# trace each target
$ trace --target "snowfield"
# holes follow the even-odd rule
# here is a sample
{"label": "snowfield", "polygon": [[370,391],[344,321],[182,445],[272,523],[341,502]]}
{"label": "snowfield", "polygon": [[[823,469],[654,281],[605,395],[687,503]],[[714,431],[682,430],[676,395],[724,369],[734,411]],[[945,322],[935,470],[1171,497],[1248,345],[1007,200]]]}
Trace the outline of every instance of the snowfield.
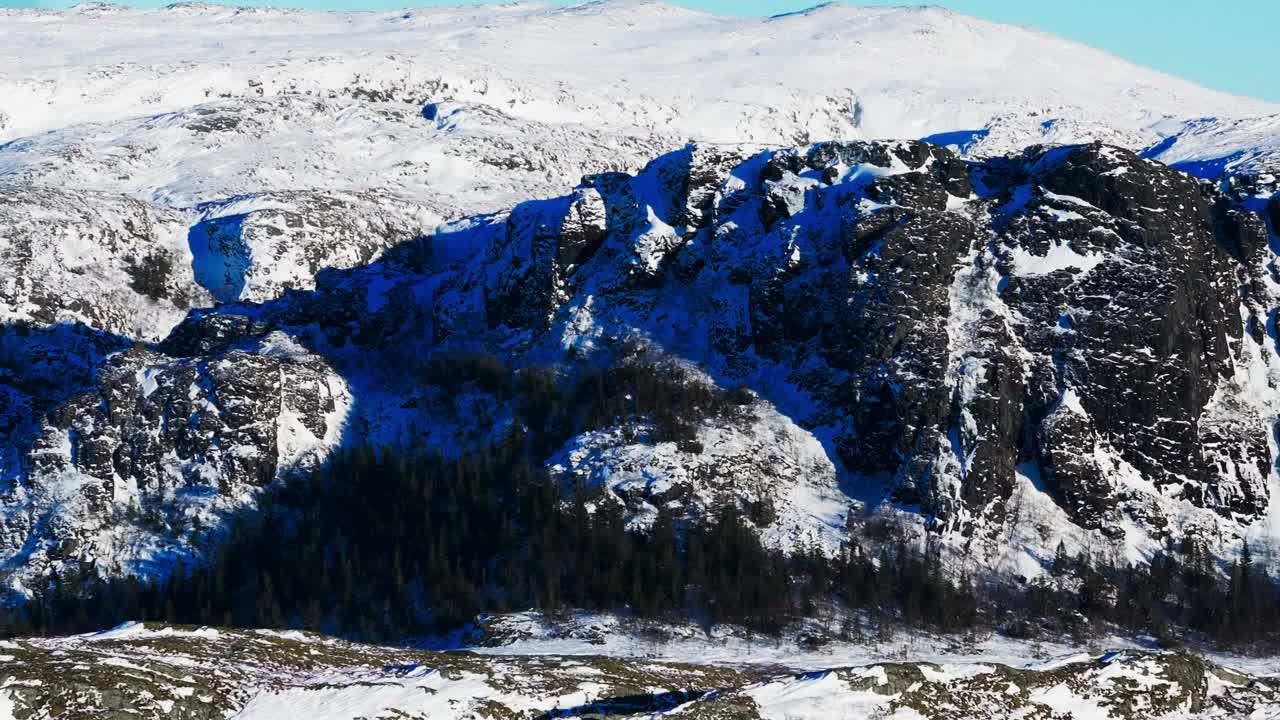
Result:
{"label": "snowfield", "polygon": [[[1090,653],[1015,655],[1032,649],[1005,643],[1009,654],[983,660],[961,654],[937,655],[912,643],[878,649],[832,648],[813,665],[747,664],[704,658],[697,642],[674,641],[663,656],[609,658],[598,654],[504,654],[441,652],[353,644],[309,633],[162,626],[130,623],[105,632],[58,639],[22,639],[0,643],[0,719],[11,720],[54,713],[61,717],[139,716],[257,720],[355,720],[359,718],[657,718],[783,720],[795,718],[970,719],[999,717],[1112,718],[1265,718],[1280,710],[1276,676],[1246,672],[1190,654],[1128,649]],[[768,661],[773,655],[756,645],[754,657]]]}
{"label": "snowfield", "polygon": [[1043,33],[978,20],[937,8],[857,8],[836,3],[774,18],[723,18],[644,0],[605,0],[564,7],[539,3],[344,14],[182,4],[150,11],[91,3],[69,11],[0,10],[0,179],[115,191],[181,208],[238,194],[301,189],[385,191],[471,213],[498,209],[528,198],[553,194],[587,172],[636,169],[644,160],[692,141],[794,145],[826,139],[923,138],[977,155],[1004,154],[1037,142],[1068,143],[1101,140],[1209,171],[1274,160],[1279,106],[1213,92]]}

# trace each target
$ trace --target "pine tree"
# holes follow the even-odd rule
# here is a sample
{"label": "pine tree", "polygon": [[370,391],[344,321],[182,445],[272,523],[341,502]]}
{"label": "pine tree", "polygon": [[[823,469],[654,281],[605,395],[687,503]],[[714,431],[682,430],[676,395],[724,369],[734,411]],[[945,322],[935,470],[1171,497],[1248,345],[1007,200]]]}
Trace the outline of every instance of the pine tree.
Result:
{"label": "pine tree", "polygon": [[1060,540],[1057,545],[1051,571],[1054,577],[1063,577],[1067,572],[1070,565],[1070,559],[1068,555],[1064,541]]}
{"label": "pine tree", "polygon": [[1233,564],[1229,592],[1229,606],[1228,625],[1231,638],[1238,641],[1251,637],[1255,629],[1255,604],[1256,590],[1254,584],[1254,569],[1251,549],[1246,539],[1242,544],[1240,555]]}

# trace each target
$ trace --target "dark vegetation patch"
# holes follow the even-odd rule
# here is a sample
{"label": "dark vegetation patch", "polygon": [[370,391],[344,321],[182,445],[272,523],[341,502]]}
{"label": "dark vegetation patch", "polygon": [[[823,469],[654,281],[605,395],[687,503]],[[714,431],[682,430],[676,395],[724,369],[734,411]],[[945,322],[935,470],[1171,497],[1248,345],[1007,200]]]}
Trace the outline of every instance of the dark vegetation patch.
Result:
{"label": "dark vegetation patch", "polygon": [[155,300],[161,300],[169,298],[168,280],[173,274],[173,260],[167,253],[157,252],[140,259],[132,258],[127,259],[128,264],[127,269],[131,279],[131,288],[140,294]]}
{"label": "dark vegetation patch", "polygon": [[544,459],[579,433],[619,426],[637,432],[643,424],[648,442],[676,442],[682,451],[695,453],[703,450],[697,441],[697,426],[704,421],[745,421],[756,396],[744,387],[725,389],[698,377],[688,366],[669,356],[632,344],[621,351],[616,361],[604,366],[582,365],[570,373],[551,367],[510,368],[498,358],[482,354],[458,354],[433,357],[415,372],[423,384],[438,389],[448,399],[474,390],[493,396],[498,403],[511,407],[528,433],[529,451],[534,460]]}
{"label": "dark vegetation patch", "polygon": [[88,568],[53,585],[22,610],[10,611],[3,620],[8,633],[65,633],[103,627],[128,619],[234,626],[304,628],[366,639],[388,640],[448,630],[473,620],[477,613],[536,608],[551,613],[570,608],[629,611],[637,616],[734,623],[776,634],[801,616],[815,613],[833,594],[852,607],[873,607],[879,617],[950,628],[973,622],[974,604],[970,589],[945,579],[936,554],[916,552],[906,542],[884,548],[874,558],[858,549],[830,558],[810,547],[789,555],[764,547],[740,508],[725,504],[706,519],[682,525],[665,509],[646,532],[626,529],[620,504],[606,500],[591,504],[583,494],[564,501],[558,484],[525,461],[523,436],[498,446],[457,460],[354,450],[337,457],[329,469],[306,482],[293,483],[271,497],[259,513],[236,524],[207,563],[197,568],[179,566],[169,582],[144,584],[132,579],[104,583]]}

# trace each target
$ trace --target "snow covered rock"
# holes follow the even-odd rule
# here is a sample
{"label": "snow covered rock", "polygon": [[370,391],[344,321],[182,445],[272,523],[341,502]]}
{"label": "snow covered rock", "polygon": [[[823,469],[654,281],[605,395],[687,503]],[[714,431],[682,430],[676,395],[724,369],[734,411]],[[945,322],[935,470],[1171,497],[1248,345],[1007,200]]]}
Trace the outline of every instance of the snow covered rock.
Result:
{"label": "snow covered rock", "polygon": [[571,488],[622,503],[633,527],[648,528],[661,508],[668,509],[675,518],[710,518],[716,506],[736,504],[747,509],[747,516],[770,546],[787,548],[816,545],[831,553],[841,548],[845,517],[850,510],[849,500],[839,488],[835,467],[816,438],[766,402],[744,396],[741,411],[729,417],[703,419],[689,440],[655,440],[649,427],[622,426],[579,434],[547,462],[550,470]]}
{"label": "snow covered rock", "polygon": [[210,304],[209,296],[194,281],[184,219],[180,214],[118,195],[44,187],[6,186],[0,188],[0,323],[42,326],[79,323],[95,329],[144,340],[160,340],[185,314],[190,307]]}
{"label": "snow covered rock", "polygon": [[224,517],[251,505],[258,489],[293,473],[314,468],[340,441],[351,397],[345,383],[322,359],[306,352],[283,336],[272,334],[255,345],[197,358],[174,358],[136,347],[114,355],[97,368],[92,382],[49,411],[26,453],[21,479],[4,493],[3,551],[14,565],[14,579],[34,588],[47,573],[93,570],[105,576],[166,574],[176,557],[190,555],[204,530],[217,531]]}
{"label": "snow covered rock", "polygon": [[316,274],[325,269],[343,269],[371,262],[385,249],[416,238],[424,228],[439,222],[426,211],[389,198],[381,198],[371,194],[322,194],[311,192],[289,192],[235,198],[203,205],[200,220],[191,226],[188,237],[196,281],[219,302],[271,300],[289,289],[313,289]]}
{"label": "snow covered rock", "polygon": [[[275,374],[273,361],[237,354],[289,338],[349,386],[362,439],[468,446],[499,438],[512,420],[503,395],[442,405],[416,381],[422,359],[482,349],[514,367],[553,365],[568,375],[639,346],[694,366],[700,381],[726,392],[742,386],[756,394],[741,413],[695,418],[687,443],[647,438],[644,420],[588,429],[545,460],[554,471],[613,495],[640,524],[664,504],[695,515],[727,497],[748,507],[769,496],[780,518],[763,530],[784,547],[802,536],[838,544],[847,514],[888,504],[915,510],[962,546],[989,553],[1007,528],[1023,477],[1032,476],[1075,527],[1122,552],[1136,553],[1179,533],[1195,533],[1221,545],[1266,525],[1273,510],[1270,429],[1278,414],[1274,348],[1256,328],[1279,301],[1270,272],[1274,257],[1253,196],[1227,193],[1134,153],[1100,144],[1030,151],[970,165],[936,145],[897,143],[831,143],[764,152],[696,145],[658,157],[640,175],[591,175],[572,194],[445,225],[434,235],[400,244],[369,264],[321,273],[314,289],[193,312],[158,348],[181,367],[228,359]],[[237,428],[238,466],[196,452],[179,456],[268,483],[277,472],[273,434]],[[145,413],[132,425],[79,427],[81,443],[145,448],[158,420]],[[152,461],[115,461],[114,473],[146,487]],[[268,382],[259,418],[276,423],[278,397]],[[323,400],[310,399],[304,417],[324,415]]]}
{"label": "snow covered rock", "polygon": [[[310,280],[255,281],[264,302],[235,302],[191,313],[155,351],[134,350],[85,367],[94,380],[86,390],[51,404],[50,420],[10,451],[20,475],[5,523],[13,549],[61,543],[26,507],[71,471],[85,503],[74,520],[94,529],[109,510],[152,497],[165,508],[180,507],[185,487],[219,488],[214,497],[273,482],[301,458],[320,457],[342,439],[340,413],[350,402],[360,435],[381,442],[483,443],[501,436],[512,420],[502,396],[444,407],[416,382],[423,359],[482,349],[515,367],[553,365],[567,374],[645,346],[694,366],[700,384],[756,393],[740,413],[694,418],[688,441],[648,439],[645,420],[584,430],[545,461],[557,473],[614,496],[641,525],[663,504],[696,516],[726,498],[750,509],[769,497],[777,514],[761,530],[784,547],[803,537],[838,546],[847,514],[889,504],[917,510],[962,546],[986,549],[1004,533],[1021,475],[1032,473],[1073,524],[1125,552],[1186,532],[1239,537],[1272,512],[1270,427],[1276,420],[1275,350],[1255,328],[1280,301],[1270,274],[1272,252],[1253,196],[1226,193],[1131,152],[1101,145],[1043,149],[969,165],[936,145],[897,143],[831,143],[763,152],[695,145],[657,158],[639,175],[589,175],[572,194],[442,226],[433,236],[405,241],[363,266],[401,225],[379,225],[364,250],[310,230],[330,205],[311,196],[289,198],[316,213],[308,219],[262,202],[241,215],[233,202],[210,213],[242,218],[240,237],[258,252],[337,252],[335,266]],[[359,198],[332,219],[372,215]],[[102,557],[103,568],[127,564]]]}
{"label": "snow covered rock", "polygon": [[138,340],[157,341],[166,336],[191,308],[239,300],[269,300],[289,289],[311,289],[320,270],[367,264],[386,248],[410,240],[439,222],[439,217],[420,206],[367,194],[296,192],[241,197],[205,204],[196,217],[114,194],[16,185],[0,188],[0,317],[5,324],[47,327],[58,324],[76,324]]}
{"label": "snow covered rock", "polygon": [[[1042,509],[1062,511],[1059,533],[1082,533],[1135,560],[1172,534],[1198,534],[1222,550],[1244,535],[1273,539],[1279,524],[1273,429],[1280,415],[1280,363],[1274,343],[1280,215],[1275,105],[1212,93],[1067,42],[934,9],[830,6],[773,18],[721,18],[648,2],[595,2],[566,8],[524,4],[345,15],[188,5],[162,9],[0,10],[11,32],[0,99],[0,472],[9,485],[0,520],[15,575],[40,575],[64,557],[112,572],[188,550],[181,521],[161,532],[97,540],[109,514],[140,504],[185,517],[184,503],[234,504],[349,438],[465,449],[501,438],[515,423],[509,398],[470,392],[446,402],[420,381],[425,362],[456,353],[489,353],[514,368],[549,367],[566,376],[614,360],[623,346],[638,343],[697,367],[710,387],[753,391],[752,411],[739,418],[692,418],[701,451],[631,434],[645,419],[582,430],[540,460],[613,493],[639,522],[668,499],[693,513],[728,496],[748,505],[772,493],[800,534],[838,539],[846,511],[895,506],[978,554],[999,546],[1028,487]],[[726,465],[749,477],[732,484],[714,470]],[[664,469],[650,478],[626,469],[643,463]]]}

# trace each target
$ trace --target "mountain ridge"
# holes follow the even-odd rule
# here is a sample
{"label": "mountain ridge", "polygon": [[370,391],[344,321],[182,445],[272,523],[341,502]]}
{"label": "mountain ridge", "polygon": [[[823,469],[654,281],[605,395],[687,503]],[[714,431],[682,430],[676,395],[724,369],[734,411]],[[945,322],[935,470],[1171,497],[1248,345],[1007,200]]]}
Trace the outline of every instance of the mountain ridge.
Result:
{"label": "mountain ridge", "polygon": [[981,567],[1001,582],[1045,582],[1061,542],[1110,567],[1145,566],[1178,546],[1227,570],[1250,542],[1268,567],[1280,535],[1276,439],[1280,378],[1274,326],[1280,299],[1280,117],[1275,106],[1195,88],[1073,44],[944,12],[840,8],[766,20],[667,11],[652,3],[606,2],[566,8],[532,5],[342,15],[199,9],[8,13],[11,66],[0,85],[0,558],[15,603],[62,577],[159,580],[217,547],[219,529],[352,447],[438,448],[452,457],[519,442],[533,468],[639,531],[663,519],[692,525],[732,506],[770,549],[838,555],[866,526],[897,526],[966,579]]}
{"label": "mountain ridge", "polygon": [[[420,359],[483,351],[516,369],[547,366],[570,378],[595,362],[688,363],[687,383],[755,391],[743,401],[758,422],[722,421],[692,410],[677,442],[656,438],[644,414],[551,437],[559,452],[535,460],[625,506],[631,522],[643,524],[665,502],[696,518],[726,498],[749,503],[773,493],[781,520],[764,532],[784,546],[810,534],[831,551],[839,547],[847,514],[898,505],[945,530],[958,551],[1031,576],[1061,537],[1076,536],[1137,562],[1167,541],[1193,536],[1226,557],[1242,536],[1264,541],[1274,521],[1274,453],[1265,418],[1274,418],[1276,361],[1259,326],[1277,296],[1270,277],[1269,229],[1245,201],[1127,151],[1100,145],[1034,149],[1007,158],[968,163],[937,145],[902,143],[830,143],[765,152],[697,145],[655,159],[642,173],[589,175],[572,194],[458,222],[390,249],[371,263],[321,271],[313,284],[193,311],[158,347],[107,357],[100,380],[44,425],[17,518],[40,508],[61,508],[52,525],[10,525],[12,547],[44,547],[48,558],[99,557],[88,523],[99,504],[49,503],[40,487],[105,483],[117,501],[181,508],[175,537],[149,539],[180,550],[185,524],[206,515],[196,502],[251,504],[256,488],[286,477],[300,457],[314,464],[351,428],[365,441],[459,447],[509,432],[519,401],[472,386],[457,397],[414,381]],[[1015,517],[1029,503],[1052,530],[1037,541]],[[225,492],[170,496],[171,489],[211,484]],[[1003,544],[1010,537],[1022,538],[1013,555]],[[153,420],[176,412],[181,424]],[[286,223],[279,239],[299,237]]]}

